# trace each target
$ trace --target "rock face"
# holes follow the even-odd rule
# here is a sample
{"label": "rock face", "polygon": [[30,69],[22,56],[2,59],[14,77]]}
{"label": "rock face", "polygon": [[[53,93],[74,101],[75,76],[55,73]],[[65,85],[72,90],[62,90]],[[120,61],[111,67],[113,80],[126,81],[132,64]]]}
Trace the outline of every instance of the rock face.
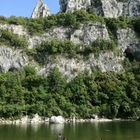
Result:
{"label": "rock face", "polygon": [[122,15],[125,16],[130,16],[128,17],[139,16],[140,14],[140,0],[129,0],[128,2],[124,3],[123,2],[123,6]]}
{"label": "rock face", "polygon": [[118,29],[117,33],[118,45],[118,46],[123,52],[128,53],[133,57],[136,59],[140,60],[140,40],[138,39],[136,34],[132,29],[128,28],[126,29]]}
{"label": "rock face", "polygon": [[140,14],[140,0],[128,0],[125,2],[119,2],[116,0],[60,0],[61,13],[62,12],[72,12],[76,10],[85,9],[83,10],[91,11],[97,13],[97,15],[103,16],[109,18],[116,18],[120,16],[128,16],[130,17],[135,16],[139,16]]}
{"label": "rock face", "polygon": [[34,9],[34,10],[31,17],[32,18],[46,17],[50,15],[50,12],[48,6],[45,4],[44,4],[43,0],[38,0],[38,2],[35,8]]}
{"label": "rock face", "polygon": [[[53,68],[57,67],[62,74],[68,77],[68,80],[70,80],[77,76],[79,72],[89,71],[90,72],[95,68],[99,68],[102,72],[111,71],[118,72],[122,70],[123,69],[122,65],[122,61],[124,58],[124,52],[129,53],[130,53],[134,56],[140,59],[140,41],[135,32],[135,31],[129,28],[125,28],[127,29],[118,29],[116,34],[118,43],[118,48],[116,52],[108,51],[104,51],[106,52],[101,51],[97,56],[93,53],[92,53],[87,57],[82,56],[77,54],[77,58],[69,58],[64,55],[60,55],[56,54],[55,57],[50,55],[46,56],[45,63],[45,65],[41,67],[37,67],[38,65],[38,64],[34,65],[36,66],[39,74],[42,75],[47,75]],[[89,23],[81,24],[81,26],[77,29],[73,29],[66,27],[55,27],[49,30],[45,33],[39,36],[30,36],[26,30],[21,26],[17,25],[0,24],[0,29],[7,30],[8,30],[20,36],[25,36],[28,40],[28,49],[30,49],[34,48],[39,44],[40,44],[44,41],[51,41],[52,39],[61,40],[69,40],[76,44],[81,44],[84,46],[90,45],[93,42],[98,39],[110,41],[108,40],[111,40],[107,29],[105,25],[99,22],[87,22]],[[28,64],[33,64],[34,59],[30,61],[26,55],[19,50],[13,49],[9,47],[2,45],[0,47],[0,72],[13,71],[21,68]]]}
{"label": "rock face", "polygon": [[100,39],[106,40],[110,40],[108,32],[105,25],[98,22],[90,22],[92,23],[82,24],[81,23],[81,27],[78,29],[74,30],[69,28],[59,27],[58,27],[51,29],[46,33],[40,36],[36,36],[29,38],[29,48],[33,48],[36,47],[37,44],[39,44],[44,41],[47,40],[49,41],[53,39],[64,40],[69,40],[76,44],[81,44],[88,45],[95,41],[95,40]]}
{"label": "rock face", "polygon": [[10,24],[12,25],[4,24],[0,24],[0,29],[3,30],[8,30],[12,32],[14,34],[16,34],[20,36],[26,36],[27,35],[27,31],[22,27],[24,26],[18,25],[14,25]]}
{"label": "rock face", "polygon": [[10,48],[9,48],[5,46],[0,46],[0,72],[13,71],[22,67],[26,65],[27,65],[28,61],[28,60],[27,56],[23,54],[19,51],[17,50],[15,51]]}
{"label": "rock face", "polygon": [[69,80],[74,78],[74,77],[78,75],[78,73],[82,72],[87,71],[91,72],[93,70],[91,69],[97,68],[101,70],[103,72],[109,71],[113,71],[117,72],[123,69],[122,68],[121,62],[123,59],[123,57],[117,56],[115,56],[113,52],[107,52],[105,53],[100,53],[98,57],[97,57],[93,54],[90,55],[88,59],[84,60],[85,59],[81,56],[80,56],[77,58],[72,58],[72,59],[59,55],[58,54],[55,58],[51,57],[51,56],[47,58],[46,62],[47,62],[46,66],[39,71],[39,74],[43,75],[47,75],[53,68],[57,67],[61,73],[69,78]]}
{"label": "rock face", "polygon": [[72,32],[71,31],[70,38],[70,39],[73,43],[78,44],[90,45],[93,42],[98,39],[108,40],[110,39],[109,36],[108,32],[105,25],[97,22],[95,23],[94,23],[90,22],[92,23],[88,23],[80,26],[82,27]]}

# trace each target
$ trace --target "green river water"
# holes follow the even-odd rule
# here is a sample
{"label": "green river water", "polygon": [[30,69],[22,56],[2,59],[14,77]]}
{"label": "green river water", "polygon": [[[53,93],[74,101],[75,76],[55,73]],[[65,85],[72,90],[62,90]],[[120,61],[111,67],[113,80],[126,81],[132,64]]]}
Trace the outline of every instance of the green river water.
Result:
{"label": "green river water", "polygon": [[127,122],[115,122],[95,123],[85,123],[67,124],[63,125],[61,124],[57,125],[53,124],[47,124],[35,125],[37,124],[31,125],[0,125],[0,140],[57,140],[57,136],[60,131],[64,136],[65,136],[69,138],[69,140],[100,140],[102,137],[102,140],[140,140],[140,122],[129,122],[125,121]]}

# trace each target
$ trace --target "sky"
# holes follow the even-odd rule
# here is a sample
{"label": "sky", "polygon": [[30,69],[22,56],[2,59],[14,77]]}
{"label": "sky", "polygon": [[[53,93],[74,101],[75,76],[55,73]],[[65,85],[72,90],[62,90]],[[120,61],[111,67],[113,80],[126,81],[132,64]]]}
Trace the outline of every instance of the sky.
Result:
{"label": "sky", "polygon": [[[38,0],[0,0],[0,16],[7,16],[5,17],[14,16],[19,16],[30,17],[33,10]],[[57,13],[59,10],[59,0],[44,0],[44,4],[45,2],[48,6],[52,14],[53,13]]]}

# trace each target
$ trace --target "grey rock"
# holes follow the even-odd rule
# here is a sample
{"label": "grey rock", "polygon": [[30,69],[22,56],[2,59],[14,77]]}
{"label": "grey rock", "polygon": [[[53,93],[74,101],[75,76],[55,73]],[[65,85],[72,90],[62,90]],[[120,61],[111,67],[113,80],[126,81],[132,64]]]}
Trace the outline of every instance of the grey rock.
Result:
{"label": "grey rock", "polygon": [[128,17],[139,16],[140,14],[140,0],[129,0],[128,2],[124,3],[123,2],[123,6],[122,15],[125,16],[130,16]]}
{"label": "grey rock", "polygon": [[1,72],[5,72],[10,71],[8,70],[15,71],[17,69],[19,69],[28,64],[28,57],[19,50],[15,50],[15,51],[10,48],[9,48],[5,46],[0,46],[0,70]]}
{"label": "grey rock", "polygon": [[62,124],[65,123],[65,120],[63,116],[52,116],[50,119],[50,123],[58,124]]}
{"label": "grey rock", "polygon": [[46,17],[50,15],[50,12],[48,6],[45,4],[44,4],[43,0],[38,0],[38,2],[36,6],[33,11],[32,16],[31,14],[31,18],[35,18]]}
{"label": "grey rock", "polygon": [[140,41],[136,34],[132,29],[128,28],[124,29],[118,29],[117,34],[118,46],[122,51],[123,52],[129,53],[135,58],[140,60]]}
{"label": "grey rock", "polygon": [[93,54],[90,55],[88,59],[84,60],[83,56],[79,56],[78,58],[70,58],[72,59],[62,56],[63,55],[58,55],[53,58],[53,56],[48,56],[46,59],[46,64],[38,73],[41,75],[47,75],[53,68],[57,67],[59,70],[63,75],[68,77],[68,80],[70,80],[74,78],[74,77],[78,75],[78,73],[82,72],[87,71],[90,73],[92,70],[93,69],[98,68],[102,71],[104,72],[109,71],[113,71],[118,72],[122,70],[123,68],[121,64],[121,62],[124,58],[120,56],[115,55],[113,52],[104,52],[106,53],[101,52],[98,57],[94,57],[96,56]]}
{"label": "grey rock", "polygon": [[[58,67],[61,73],[69,78],[67,79],[70,80],[80,73],[81,72],[87,71],[90,73],[94,68],[98,68],[102,71],[104,72],[109,71],[113,71],[118,72],[122,70],[123,70],[122,62],[125,58],[124,53],[130,53],[135,57],[140,60],[140,41],[135,32],[135,31],[129,28],[125,28],[127,29],[118,29],[117,32],[118,49],[114,52],[108,51],[103,52],[101,51],[97,57],[94,53],[90,54],[87,59],[83,56],[77,55],[77,57],[75,58],[70,58],[63,56],[65,55],[46,56],[46,63],[44,66],[40,67],[37,65],[35,65],[36,69],[38,70],[38,74],[45,75],[47,75],[53,68]],[[105,25],[101,23],[97,22],[88,22],[90,23],[81,24],[79,29],[75,29],[63,27],[55,27],[51,29],[50,29],[45,33],[39,36],[30,36],[26,30],[21,26],[13,25],[1,25],[0,23],[0,29],[11,30],[14,34],[18,34],[20,36],[25,36],[28,38],[29,42],[28,48],[33,48],[37,45],[44,41],[49,41],[53,39],[62,40],[70,40],[74,43],[76,44],[89,45],[97,39],[110,40],[109,34]],[[15,50],[5,46],[0,45],[0,72],[5,72],[11,70],[11,71],[15,71],[15,70],[23,67],[29,63],[30,63],[31,65],[33,60],[29,61],[27,56],[19,50]]]}
{"label": "grey rock", "polygon": [[38,36],[34,36],[29,38],[29,47],[30,49],[36,47],[36,45],[40,44],[44,41],[51,41],[52,39],[61,40],[69,40],[76,44],[83,44],[88,45],[95,41],[95,40],[99,39],[110,40],[108,32],[105,25],[98,22],[92,22],[85,24],[81,24],[81,26],[80,28],[75,30],[68,28],[62,27],[58,27],[51,29],[46,33],[42,35]]}
{"label": "grey rock", "polygon": [[22,28],[24,27],[20,25],[6,24],[0,24],[0,29],[3,30],[8,30],[12,32],[14,34],[16,34],[20,36],[26,36],[27,34],[27,32],[25,28]]}
{"label": "grey rock", "polygon": [[46,33],[42,34],[44,35],[37,36],[33,36],[29,38],[29,44],[28,48],[30,49],[34,48],[38,45],[45,41],[50,41],[54,39],[59,40],[64,40],[68,39],[69,41],[70,36],[70,32],[71,32],[69,28],[60,27],[56,27],[56,28],[51,29]]}
{"label": "grey rock", "polygon": [[71,35],[71,36],[70,40],[76,44],[82,44],[89,45],[93,42],[98,39],[109,40],[110,40],[108,32],[105,25],[98,22],[92,23],[94,22],[91,22],[83,25],[81,25],[81,28],[74,31]]}
{"label": "grey rock", "polygon": [[83,40],[84,44],[88,44],[88,45],[95,41],[95,40],[100,39],[105,40],[109,40],[109,35],[105,25],[97,22],[98,23],[89,23],[86,25],[85,25],[84,29]]}

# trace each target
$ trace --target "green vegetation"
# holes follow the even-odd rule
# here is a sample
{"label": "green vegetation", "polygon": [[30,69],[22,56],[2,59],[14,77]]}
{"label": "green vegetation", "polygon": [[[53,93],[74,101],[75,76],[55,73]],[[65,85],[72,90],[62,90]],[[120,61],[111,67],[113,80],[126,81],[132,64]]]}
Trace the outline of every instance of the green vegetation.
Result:
{"label": "green vegetation", "polygon": [[100,53],[102,52],[100,51],[114,51],[117,47],[116,43],[113,41],[103,40],[97,39],[97,40],[92,43],[92,44],[88,46],[83,50],[83,54],[88,55],[91,53],[93,53],[97,55]]}
{"label": "green vegetation", "polygon": [[13,16],[9,18],[1,17],[0,18],[0,23],[5,23],[9,24],[22,25],[26,28],[31,35],[38,34],[40,34],[46,31],[51,28],[61,26],[74,28],[78,28],[80,25],[80,23],[82,23],[90,21],[95,22],[99,22],[103,23],[104,21],[104,19],[103,18],[96,15],[92,13],[92,14],[85,12],[87,11],[76,11],[73,13],[61,13],[53,15],[50,16],[46,18],[32,19],[25,18],[19,17],[13,17]]}
{"label": "green vegetation", "polygon": [[77,52],[80,47],[79,45],[76,45],[70,41],[67,40],[63,41],[53,40],[49,42],[47,41],[48,42],[44,42],[34,49],[31,54],[37,62],[41,64],[45,64],[46,56],[50,55],[63,54],[64,54],[69,57],[75,57],[77,53]]}
{"label": "green vegetation", "polygon": [[13,16],[9,18],[7,18],[0,16],[0,23],[5,24],[3,23],[9,24],[22,25],[28,30],[29,34],[33,35],[40,34],[45,32],[49,29],[54,27],[65,26],[63,27],[79,28],[81,23],[94,22],[100,22],[106,24],[108,28],[112,32],[116,31],[116,29],[121,28],[131,27],[132,28],[139,28],[139,26],[140,18],[138,17],[131,18],[125,17],[113,18],[109,18],[107,19],[103,17],[97,16],[96,14],[87,12],[83,10],[78,10],[80,11],[76,11],[73,13],[60,13],[53,15],[50,16],[46,18],[33,19],[29,18],[17,17]]}
{"label": "green vegetation", "polygon": [[64,40],[66,41],[59,40],[61,41],[56,40],[48,41],[44,42],[36,47],[37,48],[27,51],[28,55],[32,56],[39,64],[45,64],[46,58],[49,55],[53,55],[60,54],[69,58],[76,58],[78,54],[81,55],[87,56],[91,53],[93,53],[97,55],[102,51],[113,51],[117,48],[115,43],[113,41],[101,40],[97,39],[97,40],[92,43],[92,44],[87,46],[85,45],[77,45],[71,42],[72,41]]}
{"label": "green vegetation", "polygon": [[5,30],[0,30],[0,44],[4,44],[10,46],[12,46],[16,48],[22,48],[22,49],[27,47],[28,43],[27,45],[27,40],[23,37],[18,37],[20,36],[16,35],[9,31]]}
{"label": "green vegetation", "polygon": [[46,18],[33,19],[20,17],[15,17],[13,16],[9,18],[6,18],[1,16],[0,19],[0,23],[5,23],[9,24],[22,25],[26,28],[31,35],[38,34],[40,34],[47,31],[49,29],[54,27],[65,26],[63,27],[79,28],[81,22],[82,23],[86,23],[90,21],[93,22],[97,22],[106,23],[107,27],[112,31],[116,30],[118,28],[135,27],[138,23],[140,19],[139,17],[134,18],[120,17],[116,19],[116,18],[107,19],[96,15],[97,14],[91,13],[89,13],[83,10],[78,10],[80,11],[76,11],[73,13],[60,13],[53,15],[50,16]]}
{"label": "green vegetation", "polygon": [[134,30],[139,34],[140,34],[140,17],[137,17],[132,20]]}
{"label": "green vegetation", "polygon": [[42,32],[46,31],[51,28],[56,27],[63,26],[65,27],[78,28],[80,27],[80,23],[82,23],[90,21],[96,22],[98,21],[103,23],[104,21],[102,17],[98,17],[98,16],[94,14],[90,14],[85,11],[76,11],[73,13],[61,13],[49,16],[49,17],[41,19],[28,19],[27,24],[25,26],[28,30],[30,34],[42,33]]}
{"label": "green vegetation", "polygon": [[[42,116],[62,115],[65,117],[71,117],[73,116],[85,118],[90,118],[94,113],[102,117],[114,118],[118,117],[125,118],[136,118],[140,116],[140,81],[140,63],[133,56],[133,60],[130,55],[126,54],[126,59],[124,63],[125,72],[120,73],[110,72],[103,73],[99,70],[95,70],[90,74],[87,72],[81,73],[68,83],[67,78],[62,75],[57,68],[51,70],[47,77],[41,76],[37,74],[34,68],[27,66],[23,69],[17,71],[4,73],[0,73],[0,117],[10,118],[13,117],[20,117],[23,115],[28,115],[32,116],[33,114],[37,113]],[[71,42],[67,42],[68,47],[65,46],[66,42],[57,42],[53,41],[47,43],[46,51],[45,48],[36,48],[43,57],[48,53],[51,54],[63,53],[68,52],[73,54],[70,49],[72,44]],[[100,45],[102,49],[108,48],[108,45],[113,47],[114,45],[104,41],[102,43],[97,40],[93,45]]]}
{"label": "green vegetation", "polygon": [[127,17],[121,17],[117,18],[109,18],[105,19],[106,24],[108,31],[110,35],[110,38],[116,42],[115,40],[117,39],[117,31],[120,27],[120,29],[130,27],[128,28],[133,28],[134,24],[132,24],[132,19]]}

